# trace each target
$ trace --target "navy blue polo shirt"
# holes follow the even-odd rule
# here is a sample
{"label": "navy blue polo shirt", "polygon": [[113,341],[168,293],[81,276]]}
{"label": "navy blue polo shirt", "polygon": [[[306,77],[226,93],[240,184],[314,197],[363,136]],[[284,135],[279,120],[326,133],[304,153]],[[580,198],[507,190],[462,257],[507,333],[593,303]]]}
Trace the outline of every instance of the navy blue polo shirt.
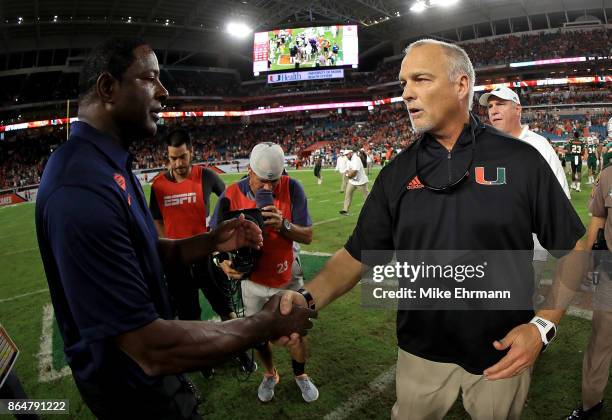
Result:
{"label": "navy blue polo shirt", "polygon": [[171,310],[157,247],[157,234],[139,182],[131,171],[132,157],[126,150],[106,135],[84,122],[77,122],[72,125],[70,139],[52,154],[44,171],[36,203],[36,227],[39,246],[58,325],[63,338],[66,357],[76,379],[121,388],[127,384],[134,386],[151,384],[160,379],[147,377],[137,364],[121,351],[114,343],[114,337],[146,325],[158,318],[171,319]]}

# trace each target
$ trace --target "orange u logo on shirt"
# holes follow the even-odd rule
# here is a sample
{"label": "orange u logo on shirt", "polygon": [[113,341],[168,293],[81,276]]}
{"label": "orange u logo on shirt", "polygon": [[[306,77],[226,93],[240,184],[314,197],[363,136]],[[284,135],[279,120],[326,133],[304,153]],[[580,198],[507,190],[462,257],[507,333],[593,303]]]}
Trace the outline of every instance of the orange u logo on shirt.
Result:
{"label": "orange u logo on shirt", "polygon": [[495,181],[489,181],[485,179],[485,167],[475,167],[475,178],[477,183],[483,185],[501,185],[506,184],[506,168],[502,167],[497,167],[497,172]]}

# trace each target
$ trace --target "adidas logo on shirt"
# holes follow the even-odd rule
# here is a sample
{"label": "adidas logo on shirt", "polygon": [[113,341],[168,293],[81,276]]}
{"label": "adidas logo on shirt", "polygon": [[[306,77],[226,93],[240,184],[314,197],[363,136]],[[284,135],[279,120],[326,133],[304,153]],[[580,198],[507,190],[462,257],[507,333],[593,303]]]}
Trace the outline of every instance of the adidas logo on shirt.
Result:
{"label": "adidas logo on shirt", "polygon": [[418,176],[416,176],[408,183],[407,188],[408,190],[419,189],[424,188],[424,186],[419,179]]}

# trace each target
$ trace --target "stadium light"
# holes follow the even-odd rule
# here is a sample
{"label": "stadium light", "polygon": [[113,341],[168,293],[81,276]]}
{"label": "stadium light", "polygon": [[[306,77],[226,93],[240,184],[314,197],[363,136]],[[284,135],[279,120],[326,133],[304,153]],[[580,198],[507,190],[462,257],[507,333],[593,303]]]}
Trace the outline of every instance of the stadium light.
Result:
{"label": "stadium light", "polygon": [[460,0],[418,0],[410,7],[410,11],[417,13],[420,13],[427,9],[435,6],[446,7],[456,4]]}
{"label": "stadium light", "polygon": [[252,30],[246,24],[237,22],[231,22],[227,24],[226,30],[229,34],[238,38],[245,38],[251,34]]}
{"label": "stadium light", "polygon": [[410,11],[417,13],[420,13],[424,11],[427,7],[426,3],[424,1],[418,0],[410,7]]}
{"label": "stadium light", "polygon": [[459,1],[457,0],[431,0],[430,2],[431,6],[436,6],[447,7],[457,3]]}

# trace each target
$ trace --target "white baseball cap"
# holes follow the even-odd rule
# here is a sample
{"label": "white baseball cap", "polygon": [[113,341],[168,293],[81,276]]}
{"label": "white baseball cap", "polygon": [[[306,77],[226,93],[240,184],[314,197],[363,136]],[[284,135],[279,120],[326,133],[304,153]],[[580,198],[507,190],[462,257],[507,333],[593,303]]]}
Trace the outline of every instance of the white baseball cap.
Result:
{"label": "white baseball cap", "polygon": [[279,179],[282,174],[284,167],[284,153],[281,147],[277,144],[270,142],[264,142],[256,145],[251,152],[249,162],[250,167],[255,174],[260,178],[268,180],[274,180]]}
{"label": "white baseball cap", "polygon": [[479,103],[482,106],[487,106],[489,97],[494,96],[504,100],[509,100],[519,105],[520,105],[520,101],[517,93],[513,90],[505,86],[501,86],[494,89],[490,92],[484,94],[480,96]]}

